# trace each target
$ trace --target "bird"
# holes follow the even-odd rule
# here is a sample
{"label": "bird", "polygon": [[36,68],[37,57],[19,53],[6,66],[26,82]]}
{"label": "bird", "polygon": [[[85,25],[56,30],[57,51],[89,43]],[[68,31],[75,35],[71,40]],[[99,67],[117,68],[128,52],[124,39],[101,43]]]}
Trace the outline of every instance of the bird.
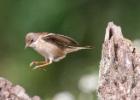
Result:
{"label": "bird", "polygon": [[33,69],[43,68],[48,65],[54,62],[57,62],[65,58],[67,54],[78,51],[84,49],[90,49],[93,47],[89,46],[80,46],[79,43],[72,38],[64,35],[52,33],[46,32],[30,32],[26,34],[25,39],[25,48],[32,48],[42,56],[46,59],[43,61],[32,61],[30,64],[31,67],[34,66]]}

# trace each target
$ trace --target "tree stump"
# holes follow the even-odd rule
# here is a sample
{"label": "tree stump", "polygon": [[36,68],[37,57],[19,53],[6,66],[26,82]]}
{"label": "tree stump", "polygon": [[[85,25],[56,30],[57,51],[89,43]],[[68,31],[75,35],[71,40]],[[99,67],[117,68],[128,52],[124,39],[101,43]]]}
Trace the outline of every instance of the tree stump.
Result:
{"label": "tree stump", "polygon": [[25,92],[24,88],[23,88],[19,85],[14,85],[9,81],[1,77],[0,78],[0,100],[40,100],[40,97],[36,96],[32,97],[28,96],[29,95]]}
{"label": "tree stump", "polygon": [[137,50],[137,49],[129,39],[124,38],[120,27],[113,24],[113,22],[109,22],[107,27],[106,30],[105,38],[104,42],[102,46],[102,55],[100,63],[99,78],[98,95],[100,100],[140,100],[140,54]]}

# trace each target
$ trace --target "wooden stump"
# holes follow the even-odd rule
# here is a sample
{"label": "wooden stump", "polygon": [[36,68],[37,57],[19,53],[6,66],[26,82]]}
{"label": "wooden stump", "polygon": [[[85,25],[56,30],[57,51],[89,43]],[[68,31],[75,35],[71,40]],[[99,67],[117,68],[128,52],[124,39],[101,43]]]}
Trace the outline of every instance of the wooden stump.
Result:
{"label": "wooden stump", "polygon": [[107,27],[106,30],[105,38],[104,42],[102,46],[102,55],[100,63],[99,78],[98,95],[100,100],[140,100],[140,53],[137,52],[137,48],[134,47],[133,43],[129,40],[123,37],[123,35],[120,27],[113,24],[113,22],[109,22]]}

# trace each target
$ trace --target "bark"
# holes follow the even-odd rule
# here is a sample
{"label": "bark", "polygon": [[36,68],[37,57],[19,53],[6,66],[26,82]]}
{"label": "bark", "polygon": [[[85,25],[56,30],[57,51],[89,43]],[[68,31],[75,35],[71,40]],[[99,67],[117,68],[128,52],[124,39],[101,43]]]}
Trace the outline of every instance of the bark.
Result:
{"label": "bark", "polygon": [[99,78],[98,95],[100,100],[140,100],[140,53],[138,53],[137,49],[129,39],[124,38],[120,27],[113,24],[113,22],[110,22],[107,27],[106,30],[105,38],[104,42],[102,46],[102,55],[100,63]]}
{"label": "bark", "polygon": [[25,92],[24,88],[23,88],[19,85],[14,85],[9,81],[1,77],[0,78],[0,100],[40,100],[40,97],[37,96],[31,97]]}

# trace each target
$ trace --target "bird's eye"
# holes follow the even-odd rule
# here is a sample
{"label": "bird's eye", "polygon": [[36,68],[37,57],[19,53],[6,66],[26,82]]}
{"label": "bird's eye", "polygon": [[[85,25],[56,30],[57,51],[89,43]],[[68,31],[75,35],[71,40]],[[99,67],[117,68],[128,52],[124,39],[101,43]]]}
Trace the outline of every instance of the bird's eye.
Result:
{"label": "bird's eye", "polygon": [[30,42],[32,42],[30,43],[34,42],[33,38]]}

